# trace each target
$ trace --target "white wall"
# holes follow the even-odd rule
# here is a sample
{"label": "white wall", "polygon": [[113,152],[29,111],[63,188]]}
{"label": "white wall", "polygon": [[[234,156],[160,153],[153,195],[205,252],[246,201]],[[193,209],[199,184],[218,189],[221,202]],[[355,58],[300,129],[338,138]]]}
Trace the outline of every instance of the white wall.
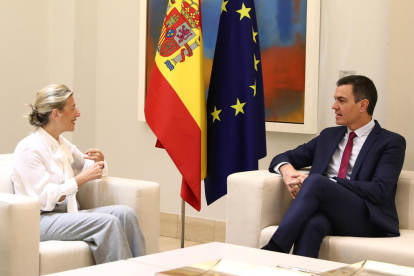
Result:
{"label": "white wall", "polygon": [[320,86],[319,90],[320,102],[319,109],[319,129],[335,125],[334,112],[330,109],[333,102],[333,94],[336,87],[335,83],[338,79],[339,70],[347,70],[356,71],[356,74],[364,75],[372,79],[378,91],[378,100],[373,117],[378,120],[383,127],[385,127],[387,90],[386,91],[387,77],[387,48],[388,32],[389,0],[368,0],[363,1],[353,0],[343,0],[327,1],[322,1],[321,20],[320,65]]}
{"label": "white wall", "polygon": [[[95,119],[96,39],[96,1],[66,0],[55,1],[45,0],[36,0],[30,1],[20,0],[6,1],[2,0],[0,4],[0,35],[1,39],[0,48],[0,127],[8,136],[2,135],[0,142],[0,153],[12,153],[18,141],[34,130],[22,116],[32,111],[25,105],[34,101],[36,92],[47,85],[53,83],[65,84],[75,91],[75,98],[77,105],[82,111],[82,120],[77,121],[76,134],[64,133],[65,138],[72,140],[84,150],[94,145],[95,129]],[[72,139],[75,134],[77,139]]]}
{"label": "white wall", "polygon": [[76,132],[72,133],[64,133],[64,136],[78,146],[79,150],[86,151],[88,148],[95,147],[96,90],[96,53],[97,21],[97,0],[91,0],[85,1],[79,0],[62,0],[58,1],[51,1],[49,7],[51,12],[50,25],[51,32],[49,37],[50,43],[50,59],[49,80],[44,86],[50,83],[66,84],[73,91],[76,104],[81,113],[81,117],[76,122]]}
{"label": "white wall", "polygon": [[397,1],[390,1],[389,47],[388,58],[389,62],[388,71],[388,89],[387,108],[387,126],[389,130],[399,133],[405,137],[407,142],[406,156],[403,168],[407,170],[414,170],[414,125],[413,121],[414,113],[414,51],[414,21],[413,17],[414,11],[414,1],[410,0],[401,0]]}
{"label": "white wall", "polygon": [[2,0],[0,3],[0,130],[0,153],[12,153],[18,141],[30,133],[32,129],[23,115],[31,112],[30,108],[23,104],[33,102],[35,97],[35,93],[44,86],[49,81],[50,53],[50,45],[49,41],[50,33],[50,1],[42,0],[34,0],[30,1],[20,0]]}
{"label": "white wall", "polygon": [[[7,43],[0,43],[0,65],[2,90],[1,95],[0,126],[10,132],[7,138],[1,138],[0,153],[12,152],[16,144],[31,129],[21,115],[28,110],[21,104],[33,100],[35,89],[39,89],[48,83],[60,81],[72,85],[75,92],[75,98],[82,115],[78,121],[72,139],[82,151],[90,147],[99,147],[104,153],[110,164],[110,174],[114,176],[155,181],[161,184],[161,212],[180,213],[181,200],[179,196],[181,181],[180,175],[165,151],[154,147],[156,139],[146,123],[137,121],[139,45],[139,1],[133,0],[114,1],[110,0],[63,1],[31,1],[15,0],[1,2],[0,17],[0,33]],[[334,125],[334,117],[331,108],[336,81],[340,70],[356,70],[358,74],[370,76],[376,84],[379,92],[379,100],[374,116],[384,126],[395,123],[397,104],[389,105],[391,94],[387,95],[387,52],[389,0],[323,0],[321,10],[320,84],[319,93],[318,130]],[[260,169],[266,169],[273,156],[310,140],[314,135],[279,133],[267,133],[268,156],[259,162]],[[220,220],[226,220],[226,197],[207,207],[203,196],[202,212],[198,213],[187,206],[187,215]],[[403,96],[408,97],[410,91],[399,89]],[[28,37],[20,36],[23,31],[28,32]],[[19,7],[27,5],[27,10],[22,11]]]}
{"label": "white wall", "polygon": [[74,132],[73,142],[80,150],[85,151],[90,148],[97,147],[95,143],[96,125],[96,92],[97,40],[97,0],[76,0],[74,11],[74,41],[72,41],[72,46],[74,50],[74,61],[73,66],[74,70],[73,77],[73,86],[74,96],[76,100],[76,104],[81,113],[81,117],[76,122],[76,132]]}
{"label": "white wall", "polygon": [[[50,8],[51,13],[50,22],[50,27],[51,31],[49,36],[50,46],[49,55],[50,59],[49,78],[49,82],[38,88],[40,89],[51,83],[64,84],[70,88],[73,92],[74,82],[74,63],[75,25],[75,1],[67,0],[63,0],[61,1],[50,1]],[[69,141],[73,141],[73,133],[67,132],[63,134]]]}

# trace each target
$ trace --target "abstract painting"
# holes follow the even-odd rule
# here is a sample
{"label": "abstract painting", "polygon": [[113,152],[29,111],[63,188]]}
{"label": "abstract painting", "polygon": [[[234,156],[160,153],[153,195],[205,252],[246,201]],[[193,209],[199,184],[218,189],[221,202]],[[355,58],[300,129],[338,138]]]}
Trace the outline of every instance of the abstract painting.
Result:
{"label": "abstract painting", "polygon": [[[316,132],[316,115],[318,72],[313,72],[318,70],[319,44],[319,24],[320,0],[255,0],[261,50],[265,101],[265,114],[268,130],[287,132],[310,133]],[[204,69],[205,87],[207,95],[216,42],[217,31],[221,12],[222,0],[201,0],[204,55]],[[146,45],[145,91],[150,79],[155,56],[157,49],[157,45],[166,11],[168,0],[147,0],[146,29]],[[276,123],[277,127],[268,127],[273,125],[267,123]]]}

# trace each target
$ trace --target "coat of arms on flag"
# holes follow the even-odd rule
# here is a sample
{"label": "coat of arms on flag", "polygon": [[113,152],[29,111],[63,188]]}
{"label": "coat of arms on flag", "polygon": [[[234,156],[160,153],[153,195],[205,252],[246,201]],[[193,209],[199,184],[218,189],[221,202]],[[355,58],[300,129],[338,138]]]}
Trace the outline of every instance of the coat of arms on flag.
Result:
{"label": "coat of arms on flag", "polygon": [[195,29],[201,30],[201,17],[199,4],[192,0],[184,0],[181,4],[181,13],[175,7],[168,11],[164,21],[158,46],[158,53],[165,58],[173,55],[173,59],[165,61],[166,66],[172,71],[178,62],[184,62],[186,56],[191,57],[193,54],[193,50],[200,46],[201,38],[196,35]]}

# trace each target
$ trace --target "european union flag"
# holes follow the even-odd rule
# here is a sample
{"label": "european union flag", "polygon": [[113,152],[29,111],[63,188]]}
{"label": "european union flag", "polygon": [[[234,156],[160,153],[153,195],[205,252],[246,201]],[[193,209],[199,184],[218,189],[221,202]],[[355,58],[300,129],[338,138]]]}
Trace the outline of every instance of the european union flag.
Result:
{"label": "european union flag", "polygon": [[224,0],[222,7],[209,91],[207,103],[207,177],[205,181],[205,187],[207,203],[210,204],[227,193],[227,177],[233,173],[258,169],[258,160],[266,156],[266,140],[263,83],[259,40],[255,9],[253,0]]}

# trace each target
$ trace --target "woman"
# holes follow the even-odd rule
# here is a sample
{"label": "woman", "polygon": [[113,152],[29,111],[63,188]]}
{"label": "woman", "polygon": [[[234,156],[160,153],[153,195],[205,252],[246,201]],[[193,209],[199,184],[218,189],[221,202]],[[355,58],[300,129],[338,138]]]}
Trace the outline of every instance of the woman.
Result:
{"label": "woman", "polygon": [[46,87],[37,93],[34,104],[29,105],[33,110],[28,116],[30,124],[36,127],[36,131],[25,138],[17,145],[14,154],[12,178],[16,194],[35,197],[39,200],[41,213],[40,224],[40,241],[55,240],[75,241],[79,240],[87,242],[90,246],[94,257],[97,264],[130,258],[145,255],[145,241],[136,216],[131,208],[121,205],[109,206],[88,210],[81,210],[76,200],[76,194],[79,188],[88,181],[98,179],[107,174],[108,168],[103,155],[99,149],[90,149],[84,154],[61,135],[65,131],[75,131],[75,122],[80,115],[79,111],[76,107],[73,93],[66,86],[53,84]]}

